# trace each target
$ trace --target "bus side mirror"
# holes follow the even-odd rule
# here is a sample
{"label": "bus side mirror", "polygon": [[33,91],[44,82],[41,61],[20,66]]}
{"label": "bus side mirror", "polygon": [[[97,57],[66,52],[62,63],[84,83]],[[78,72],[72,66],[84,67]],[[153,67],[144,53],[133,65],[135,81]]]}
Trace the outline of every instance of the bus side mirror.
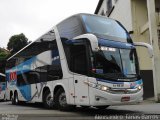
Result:
{"label": "bus side mirror", "polygon": [[134,42],[133,44],[136,46],[146,47],[148,50],[148,52],[151,59],[153,56],[153,48],[150,44],[142,42]]}
{"label": "bus side mirror", "polygon": [[91,45],[92,51],[98,51],[98,40],[96,36],[92,34],[83,34],[79,36],[72,38],[75,40],[84,39],[84,38],[88,39]]}

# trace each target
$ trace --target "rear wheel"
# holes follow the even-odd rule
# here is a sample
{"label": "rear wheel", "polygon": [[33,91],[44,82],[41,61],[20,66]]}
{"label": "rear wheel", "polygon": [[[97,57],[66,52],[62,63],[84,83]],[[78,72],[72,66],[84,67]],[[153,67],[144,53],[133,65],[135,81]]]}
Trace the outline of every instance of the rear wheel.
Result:
{"label": "rear wheel", "polygon": [[15,95],[11,95],[11,101],[13,105],[15,105],[14,96]]}
{"label": "rear wheel", "polygon": [[14,99],[15,99],[14,102],[15,100],[15,105],[18,105],[19,104],[18,95],[16,92]]}
{"label": "rear wheel", "polygon": [[17,91],[15,94],[11,96],[11,100],[13,105],[17,105],[19,103]]}
{"label": "rear wheel", "polygon": [[67,110],[72,110],[75,106],[68,105],[67,103],[65,91],[61,88],[60,88],[55,95],[55,104],[58,109],[66,111]]}
{"label": "rear wheel", "polygon": [[52,99],[50,91],[46,91],[44,94],[43,103],[45,108],[49,109],[53,107],[53,99]]}
{"label": "rear wheel", "polygon": [[18,95],[17,91],[14,96],[14,104],[17,105],[19,104]]}

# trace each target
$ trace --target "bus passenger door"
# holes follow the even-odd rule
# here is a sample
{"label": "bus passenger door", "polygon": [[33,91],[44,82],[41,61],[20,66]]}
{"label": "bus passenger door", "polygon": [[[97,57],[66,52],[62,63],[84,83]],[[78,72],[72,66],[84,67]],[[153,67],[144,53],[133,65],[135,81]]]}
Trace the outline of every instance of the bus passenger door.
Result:
{"label": "bus passenger door", "polygon": [[75,100],[75,104],[80,105],[89,105],[89,94],[87,93],[89,93],[88,89],[89,91],[88,84],[87,86],[84,82],[88,80],[87,74],[88,70],[88,64],[86,49],[86,45],[82,44],[83,45],[75,45],[71,47],[71,71],[74,72],[74,79],[73,77],[74,85],[74,89],[75,93],[74,96]]}
{"label": "bus passenger door", "polygon": [[80,105],[89,105],[89,93],[88,95],[89,91],[87,90],[89,90],[88,85],[87,85],[83,82],[87,80],[87,77],[86,76],[78,75],[74,75],[74,79],[75,93],[75,104]]}

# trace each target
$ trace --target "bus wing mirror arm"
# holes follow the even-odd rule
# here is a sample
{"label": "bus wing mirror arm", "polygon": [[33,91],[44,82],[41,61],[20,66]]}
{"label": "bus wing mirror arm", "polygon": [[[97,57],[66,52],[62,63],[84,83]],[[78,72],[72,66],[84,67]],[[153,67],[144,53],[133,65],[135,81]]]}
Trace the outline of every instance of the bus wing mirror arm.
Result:
{"label": "bus wing mirror arm", "polygon": [[99,47],[98,46],[98,40],[96,36],[92,34],[83,34],[81,35],[80,35],[76,37],[73,38],[74,40],[85,39],[85,38],[88,39],[91,45],[92,50],[94,51],[98,51]]}
{"label": "bus wing mirror arm", "polygon": [[134,45],[137,46],[146,47],[148,50],[148,52],[151,59],[153,56],[153,48],[150,44],[142,42],[134,42]]}

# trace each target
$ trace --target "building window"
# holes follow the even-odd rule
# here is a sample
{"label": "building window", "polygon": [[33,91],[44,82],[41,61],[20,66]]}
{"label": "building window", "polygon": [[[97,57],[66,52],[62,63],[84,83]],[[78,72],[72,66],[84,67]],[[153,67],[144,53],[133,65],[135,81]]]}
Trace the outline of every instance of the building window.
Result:
{"label": "building window", "polygon": [[106,11],[107,15],[108,16],[112,10],[113,4],[112,5],[112,0],[108,0],[107,3],[107,13]]}
{"label": "building window", "polygon": [[105,16],[105,14],[104,10],[102,10],[101,15],[104,16]]}

